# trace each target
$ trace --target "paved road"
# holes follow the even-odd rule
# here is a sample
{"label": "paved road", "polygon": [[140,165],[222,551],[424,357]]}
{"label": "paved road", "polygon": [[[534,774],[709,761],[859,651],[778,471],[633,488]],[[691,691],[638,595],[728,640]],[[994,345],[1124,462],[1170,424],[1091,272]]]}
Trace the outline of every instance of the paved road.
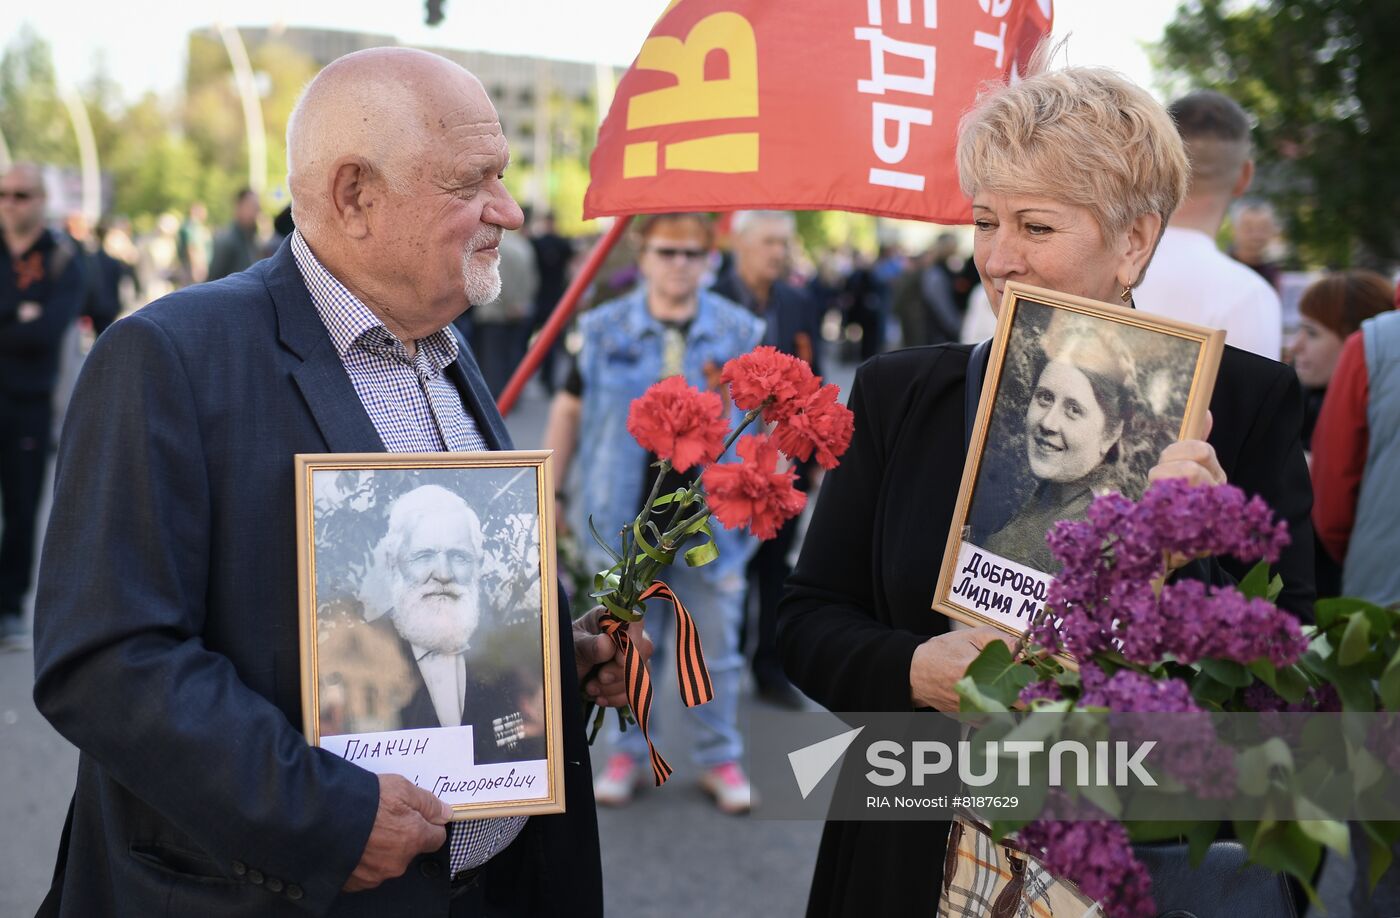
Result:
{"label": "paved road", "polygon": [[[672,678],[663,670],[655,673],[659,694],[654,717],[668,728],[660,746],[677,770],[666,788],[644,790],[630,807],[599,812],[608,913],[626,918],[661,916],[793,916],[802,914],[820,832],[820,824],[724,816],[718,813],[694,783],[697,772],[687,759],[688,731]],[[31,701],[32,665],[27,653],[0,653],[0,786],[6,789],[0,796],[0,916],[32,915],[49,883],[58,837],[77,768],[77,754],[38,714]],[[548,404],[538,392],[531,391],[510,419],[510,427],[519,448],[539,447]],[[1350,911],[1345,905],[1346,867],[1334,858],[1323,880],[1323,894],[1329,905],[1328,918],[1348,918]],[[836,367],[832,380],[847,386],[851,369]],[[605,749],[594,750],[595,768],[606,757]],[[744,712],[757,703],[745,698]]]}

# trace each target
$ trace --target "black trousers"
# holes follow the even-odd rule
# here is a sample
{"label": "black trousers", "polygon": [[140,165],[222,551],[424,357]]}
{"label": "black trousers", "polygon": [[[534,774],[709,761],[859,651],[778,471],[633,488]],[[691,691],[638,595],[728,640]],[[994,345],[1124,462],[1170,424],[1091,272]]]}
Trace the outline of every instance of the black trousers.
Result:
{"label": "black trousers", "polygon": [[49,396],[17,397],[8,394],[0,398],[0,520],[0,615],[20,615],[22,601],[29,588],[35,548],[37,515],[47,460],[52,422],[52,404]]}
{"label": "black trousers", "polygon": [[785,590],[785,581],[792,571],[787,559],[796,536],[798,518],[793,518],[783,525],[774,538],[761,543],[747,567],[749,591],[757,600],[757,639],[754,647],[752,670],[757,686],[761,688],[787,683],[776,644],[777,608]]}

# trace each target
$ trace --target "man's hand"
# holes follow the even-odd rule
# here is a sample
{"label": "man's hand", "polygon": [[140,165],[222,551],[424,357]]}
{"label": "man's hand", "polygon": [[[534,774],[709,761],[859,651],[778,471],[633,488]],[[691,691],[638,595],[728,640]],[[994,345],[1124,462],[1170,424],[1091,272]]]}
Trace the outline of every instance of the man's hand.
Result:
{"label": "man's hand", "polygon": [[415,856],[439,850],[446,838],[445,826],[451,819],[451,807],[430,793],[414,785],[401,775],[378,775],[380,790],[378,809],[374,825],[359,863],[344,885],[344,891],[355,892],[376,887],[385,881],[402,875]]}
{"label": "man's hand", "polygon": [[[596,607],[573,623],[573,634],[578,677],[587,698],[602,707],[625,707],[628,703],[625,687],[623,662],[609,637],[599,633],[599,619],[605,610],[601,607]],[[653,652],[652,642],[646,635],[640,621],[627,625],[627,633],[645,661]]]}

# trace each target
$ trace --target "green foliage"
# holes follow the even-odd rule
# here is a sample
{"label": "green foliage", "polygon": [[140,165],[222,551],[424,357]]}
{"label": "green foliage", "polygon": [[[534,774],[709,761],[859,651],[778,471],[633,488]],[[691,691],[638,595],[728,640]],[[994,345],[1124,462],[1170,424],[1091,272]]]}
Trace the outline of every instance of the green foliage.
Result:
{"label": "green foliage", "polygon": [[[140,226],[166,211],[184,211],[196,199],[207,202],[214,225],[230,218],[234,193],[248,182],[247,142],[241,105],[223,43],[208,34],[191,37],[185,97],[180,103],[170,103],[151,93],[129,103],[122,100],[119,86],[107,75],[100,58],[92,75],[78,89],[92,126],[101,169],[113,188],[110,211],[130,216]],[[69,167],[77,165],[77,144],[68,113],[60,98],[48,43],[24,25],[0,57],[0,127],[13,158]],[[318,70],[313,59],[284,45],[272,42],[252,48],[251,61],[263,92],[261,104],[268,149],[268,188],[275,189],[285,185],[284,137],[287,120],[299,91]],[[281,206],[268,199],[269,212]]]}
{"label": "green foliage", "polygon": [[[1266,813],[1288,813],[1287,818],[1233,824],[1236,832],[1249,849],[1251,862],[1293,875],[1307,888],[1325,847],[1344,853],[1351,847],[1349,834],[1332,809],[1341,800],[1351,800],[1352,813],[1388,812],[1373,796],[1381,792],[1386,771],[1365,721],[1337,715],[1311,718],[1301,725],[1301,736],[1261,735],[1234,750],[1235,779],[1240,792],[1259,801]],[[1340,697],[1344,712],[1400,711],[1400,611],[1357,599],[1341,598],[1317,602],[1315,625],[1304,627],[1311,646],[1297,663],[1280,668],[1263,659],[1248,664],[1206,659],[1191,667],[1169,659],[1150,667],[1136,666],[1112,651],[1096,655],[1093,662],[1109,674],[1129,666],[1155,678],[1185,678],[1198,704],[1212,711],[1246,711],[1244,692],[1262,682],[1289,702],[1311,711],[1319,689],[1330,684]],[[956,685],[963,711],[993,714],[1011,709],[1035,670],[1013,656],[1004,644],[995,642],[985,648]],[[1198,863],[1216,834],[1218,825],[1132,821],[1132,808],[1124,815],[1110,788],[1077,791],[1113,816],[1125,819],[1132,840],[1142,842],[1184,837],[1191,843],[1193,862]],[[1035,738],[1050,744],[1070,735],[1080,690],[1077,671],[1055,675],[1068,699],[1053,705],[1038,705],[1034,711],[1060,711],[1062,716],[1015,728],[1005,738]],[[1400,839],[1400,823],[1361,823],[1367,836],[1372,884],[1392,861],[1391,847]],[[1266,567],[1258,567],[1247,576],[1241,591],[1265,598],[1277,591]],[[1294,748],[1330,751],[1298,765]],[[1167,780],[1163,790],[1174,794],[1184,789]]]}
{"label": "green foliage", "polygon": [[13,160],[76,166],[78,160],[77,145],[68,113],[61,101],[48,43],[38,36],[28,24],[22,24],[0,58],[0,127]]}
{"label": "green foliage", "polygon": [[1400,106],[1400,58],[1393,52],[1400,40],[1400,18],[1393,4],[1362,0],[1265,0],[1247,5],[1225,0],[1192,0],[1182,5],[1158,48],[1161,65],[1170,75],[1197,87],[1215,89],[1237,100],[1257,121],[1254,134],[1259,171],[1255,189],[1272,200],[1287,220],[1289,236],[1306,261],[1334,266],[1393,262],[1400,253],[1400,210],[1386,202],[1400,200]]}
{"label": "green foliage", "polygon": [[962,711],[993,713],[1007,711],[1017,700],[1021,692],[1034,678],[1034,671],[1030,666],[1013,659],[1010,648],[1003,641],[992,641],[986,645],[978,656],[969,666],[964,676],[956,685]]}
{"label": "green foliage", "polygon": [[870,253],[875,251],[877,243],[875,218],[869,215],[835,211],[799,211],[795,213],[798,238],[809,253],[848,245]]}

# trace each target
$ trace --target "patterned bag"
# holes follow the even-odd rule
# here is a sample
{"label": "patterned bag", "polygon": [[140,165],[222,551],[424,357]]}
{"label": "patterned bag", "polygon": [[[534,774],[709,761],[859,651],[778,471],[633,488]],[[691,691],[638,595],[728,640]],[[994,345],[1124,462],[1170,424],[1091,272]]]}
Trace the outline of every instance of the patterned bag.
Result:
{"label": "patterned bag", "polygon": [[995,841],[981,823],[959,815],[954,818],[949,836],[937,918],[1103,918],[1103,911],[1071,882],[1051,876],[1039,861],[1006,841]]}

